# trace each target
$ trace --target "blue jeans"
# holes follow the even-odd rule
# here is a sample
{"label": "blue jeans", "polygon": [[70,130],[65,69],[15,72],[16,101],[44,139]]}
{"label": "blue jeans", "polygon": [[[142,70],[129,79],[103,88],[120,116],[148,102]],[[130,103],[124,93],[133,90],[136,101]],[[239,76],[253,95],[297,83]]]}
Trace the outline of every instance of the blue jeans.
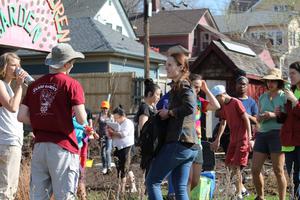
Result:
{"label": "blue jeans", "polygon": [[172,171],[168,176],[167,181],[168,179],[168,195],[170,195],[174,193],[175,193],[174,188],[172,182]]}
{"label": "blue jeans", "polygon": [[190,148],[185,147],[185,146],[178,142],[170,143],[164,145],[157,156],[152,162],[149,172],[146,178],[146,183],[148,194],[149,200],[163,200],[161,189],[161,184],[165,177],[167,177],[172,171],[172,181],[176,196],[176,200],[188,200],[187,186],[190,169],[193,161],[197,155],[198,151]]}
{"label": "blue jeans", "polygon": [[103,168],[111,168],[111,159],[112,143],[112,139],[110,139],[107,137],[105,137],[104,142],[101,149],[101,154],[103,166]]}
{"label": "blue jeans", "polygon": [[300,177],[299,171],[300,163],[300,146],[296,146],[294,151],[290,152],[285,152],[285,160],[287,172],[289,177],[291,177],[292,174],[291,173],[293,168],[293,178],[294,190],[294,194],[296,198],[294,199],[300,199],[300,187],[299,189]]}

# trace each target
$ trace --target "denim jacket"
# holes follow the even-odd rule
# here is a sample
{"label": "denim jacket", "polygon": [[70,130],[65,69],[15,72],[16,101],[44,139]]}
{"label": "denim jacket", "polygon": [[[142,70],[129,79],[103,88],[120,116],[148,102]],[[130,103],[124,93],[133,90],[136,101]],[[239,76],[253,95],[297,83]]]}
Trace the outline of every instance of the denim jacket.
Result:
{"label": "denim jacket", "polygon": [[169,119],[166,138],[165,142],[167,143],[179,141],[184,143],[197,144],[197,136],[195,128],[195,123],[196,101],[196,97],[190,84],[188,81],[182,81],[180,88],[175,90],[174,88],[170,91],[169,104],[169,108],[174,114],[174,116],[171,116]]}

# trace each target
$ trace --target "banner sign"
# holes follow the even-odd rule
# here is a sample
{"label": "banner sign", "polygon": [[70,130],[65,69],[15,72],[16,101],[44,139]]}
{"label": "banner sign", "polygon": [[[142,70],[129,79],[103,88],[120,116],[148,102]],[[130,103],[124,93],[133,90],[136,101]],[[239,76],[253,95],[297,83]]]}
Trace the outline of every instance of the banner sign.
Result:
{"label": "banner sign", "polygon": [[0,45],[4,46],[28,49],[47,52],[51,51],[51,48],[59,42],[66,42],[70,40],[70,32],[68,28],[68,19],[64,12],[64,7],[61,0],[0,0]]}

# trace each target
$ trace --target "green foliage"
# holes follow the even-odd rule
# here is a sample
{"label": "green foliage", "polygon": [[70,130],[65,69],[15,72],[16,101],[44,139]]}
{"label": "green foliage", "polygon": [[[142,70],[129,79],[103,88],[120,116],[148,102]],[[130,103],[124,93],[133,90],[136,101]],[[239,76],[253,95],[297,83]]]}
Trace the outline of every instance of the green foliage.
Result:
{"label": "green foliage", "polygon": [[[279,197],[277,196],[265,196],[265,199],[268,200],[279,200]],[[255,195],[251,195],[248,197],[244,199],[247,200],[251,200],[255,199],[256,196]],[[288,198],[289,197],[285,198],[288,199]]]}

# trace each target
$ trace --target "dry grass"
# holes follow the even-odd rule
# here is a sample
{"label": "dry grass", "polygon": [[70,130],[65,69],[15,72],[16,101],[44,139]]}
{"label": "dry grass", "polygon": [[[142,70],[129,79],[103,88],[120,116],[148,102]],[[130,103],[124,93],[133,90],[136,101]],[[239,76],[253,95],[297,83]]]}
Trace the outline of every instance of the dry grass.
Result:
{"label": "dry grass", "polygon": [[19,183],[17,192],[15,200],[29,200],[30,185],[30,164],[32,152],[32,141],[30,136],[24,138],[24,144],[22,150],[22,157],[20,170]]}
{"label": "dry grass", "polygon": [[[137,162],[132,164],[132,169],[135,175],[136,184],[138,192],[133,194],[128,192],[121,194],[118,193],[118,185],[119,181],[116,174],[115,169],[110,175],[102,175],[100,167],[87,168],[86,181],[88,200],[123,200],[148,199],[144,194],[145,189],[144,182],[144,173],[141,171]],[[234,179],[230,179],[231,175],[229,170],[225,166],[222,158],[217,158],[217,164],[216,175],[217,175],[215,195],[214,199],[220,199],[225,200],[230,199],[234,196],[235,192],[233,185],[234,183]],[[26,141],[24,146],[18,191],[17,193],[16,200],[29,200],[30,165],[31,155],[31,147],[30,142]],[[265,191],[267,195],[276,196],[277,194],[276,180],[270,165],[265,165],[264,169],[265,183]],[[92,150],[90,156],[94,159],[94,163],[99,163],[100,161],[98,153],[97,142],[91,142],[90,147]],[[253,194],[255,193],[251,178],[246,184],[247,189]],[[247,177],[251,177],[249,169],[248,167],[244,173]],[[163,194],[166,194],[167,186],[166,184],[162,186]],[[291,195],[294,192],[289,191]],[[289,181],[291,186],[292,183]]]}
{"label": "dry grass", "polygon": [[30,179],[30,164],[29,160],[23,160],[21,167],[19,182],[18,191],[17,190],[16,200],[29,200],[29,193],[30,189],[29,185]]}

